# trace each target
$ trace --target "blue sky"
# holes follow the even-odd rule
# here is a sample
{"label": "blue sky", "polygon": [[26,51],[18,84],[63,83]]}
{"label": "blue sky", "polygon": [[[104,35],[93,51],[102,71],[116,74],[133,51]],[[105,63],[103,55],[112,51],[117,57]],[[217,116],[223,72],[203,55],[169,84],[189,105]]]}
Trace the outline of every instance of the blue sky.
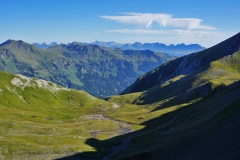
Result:
{"label": "blue sky", "polygon": [[239,32],[240,26],[239,16],[240,14],[240,0],[203,0],[199,1],[193,0],[104,0],[0,0],[0,43],[9,39],[22,40],[30,43],[37,42],[50,42],[54,41],[60,43],[64,43],[76,41],[81,42],[93,42],[97,40],[102,41],[114,41],[122,43],[145,42],[157,42],[169,44],[173,44],[184,43],[188,44],[193,43],[198,43],[206,47],[209,47]]}

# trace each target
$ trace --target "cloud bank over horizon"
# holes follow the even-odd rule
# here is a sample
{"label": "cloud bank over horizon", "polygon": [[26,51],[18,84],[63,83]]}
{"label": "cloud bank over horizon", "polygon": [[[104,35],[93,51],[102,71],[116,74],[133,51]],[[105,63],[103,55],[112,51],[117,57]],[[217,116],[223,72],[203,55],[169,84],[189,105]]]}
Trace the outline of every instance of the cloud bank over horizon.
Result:
{"label": "cloud bank over horizon", "polygon": [[125,28],[113,29],[107,29],[103,30],[103,32],[119,34],[134,35],[142,35],[146,37],[141,40],[144,41],[156,41],[163,40],[169,42],[171,41],[173,44],[182,43],[197,43],[202,45],[206,47],[209,47],[219,42],[218,38],[223,40],[237,33],[231,32],[223,31],[215,27],[210,25],[204,24],[202,19],[196,18],[175,18],[172,14],[162,13],[142,13],[130,12],[128,13],[124,13],[120,15],[104,15],[99,17],[103,19],[116,22],[123,25]]}

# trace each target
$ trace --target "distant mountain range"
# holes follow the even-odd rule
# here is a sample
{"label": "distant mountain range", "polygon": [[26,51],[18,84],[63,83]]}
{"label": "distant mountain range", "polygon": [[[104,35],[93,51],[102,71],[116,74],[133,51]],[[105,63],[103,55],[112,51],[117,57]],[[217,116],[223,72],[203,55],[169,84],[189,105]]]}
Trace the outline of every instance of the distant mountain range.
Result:
{"label": "distant mountain range", "polygon": [[[111,42],[107,42],[95,41],[94,43],[90,43],[90,44],[97,45],[101,47],[105,47],[112,48],[112,49],[119,48],[123,50],[150,50],[152,51],[166,53],[170,55],[177,56],[179,57],[180,56],[186,55],[191,53],[200,51],[205,49],[204,47],[198,44],[191,44],[187,45],[183,43],[182,44],[172,45],[174,44],[168,45],[161,43],[144,43],[136,42],[132,44],[128,43],[124,44],[120,43],[117,43],[113,41]],[[33,45],[37,46],[37,47],[46,49],[47,48],[57,45],[57,43],[55,42],[53,42],[49,44],[43,43],[41,44],[37,43],[33,43]],[[88,44],[86,43],[76,42],[74,43],[83,44]]]}
{"label": "distant mountain range", "polygon": [[58,45],[58,43],[54,42],[50,42],[52,43],[48,44],[44,42],[42,43],[35,43],[31,44],[39,48],[46,49],[50,47]]}
{"label": "distant mountain range", "polygon": [[82,89],[98,97],[103,97],[118,94],[128,86],[133,83],[136,78],[145,73],[155,68],[165,62],[174,58],[174,57],[163,53],[155,52],[149,50],[143,51],[112,49],[100,47],[97,45],[74,42],[67,45],[63,44],[54,46],[44,49],[39,48],[35,46],[22,41],[8,40],[0,45],[0,70],[6,71],[8,72],[21,74],[27,76],[39,78],[52,81],[58,84],[69,87],[69,88]]}
{"label": "distant mountain range", "polygon": [[115,41],[109,42],[105,42],[97,41],[92,44],[95,44],[101,46],[112,48],[119,48],[125,50],[151,50],[153,51],[167,53],[171,55],[177,56],[181,56],[186,55],[191,53],[200,51],[205,49],[205,48],[198,44],[194,44],[186,45],[184,43],[175,45],[171,44],[172,45],[168,45],[161,43],[144,43],[136,42],[132,44],[128,43],[124,44],[113,42]]}

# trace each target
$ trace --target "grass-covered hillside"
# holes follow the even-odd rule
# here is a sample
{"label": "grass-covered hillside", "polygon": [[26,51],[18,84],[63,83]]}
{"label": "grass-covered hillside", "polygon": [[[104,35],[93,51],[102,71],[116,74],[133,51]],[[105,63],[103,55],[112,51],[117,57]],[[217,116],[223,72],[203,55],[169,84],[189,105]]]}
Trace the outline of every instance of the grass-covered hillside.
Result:
{"label": "grass-covered hillside", "polygon": [[119,95],[106,98],[107,101],[98,99],[83,91],[72,90],[57,85],[51,82],[8,73],[0,72],[0,150],[0,159],[45,159],[76,160],[136,159],[165,160],[225,159],[239,159],[240,136],[240,68],[239,33],[231,38],[207,50],[189,55],[169,62],[150,72],[140,78],[131,86],[126,91],[135,93]]}
{"label": "grass-covered hillside", "polygon": [[15,160],[36,159],[45,159],[47,160],[75,155],[81,153],[82,155],[76,159],[100,159],[106,157],[111,153],[113,148],[120,146],[123,142],[128,141],[128,138],[122,137],[115,139],[115,137],[143,129],[145,127],[141,123],[163,114],[172,110],[162,110],[152,116],[148,115],[156,106],[140,106],[124,103],[108,102],[94,97],[82,90],[74,90],[62,87],[52,82],[34,78],[30,78],[19,74],[16,75],[0,71],[0,151],[0,159],[11,159]]}
{"label": "grass-covered hillside", "polygon": [[234,36],[212,47],[202,51],[198,52],[182,57],[175,59],[164,64],[155,69],[140,77],[130,86],[123,91],[122,94],[145,91],[146,90],[157,85],[160,85],[171,79],[187,75],[197,73],[195,72],[200,72],[210,65],[212,62],[220,59],[226,56],[231,55],[235,53],[239,50],[240,44],[240,33],[239,33]]}
{"label": "grass-covered hillside", "polygon": [[[107,102],[94,97],[84,91],[71,90],[57,85],[51,82],[39,79],[30,78],[20,75],[15,75],[1,71],[0,74],[0,159],[48,159],[59,158],[71,154],[88,151],[94,151],[94,148],[86,144],[86,139],[91,138],[95,138],[102,140],[118,135],[124,134],[139,128],[138,125],[133,125],[126,121],[117,120],[114,115],[117,109],[125,106],[115,103]],[[103,153],[109,150],[109,148],[103,146]],[[129,105],[129,106],[133,111],[137,109],[136,107]]]}
{"label": "grass-covered hillside", "polygon": [[[138,114],[137,116],[139,121],[144,121],[139,124],[144,126],[143,129],[119,137],[115,137],[115,139],[123,138],[128,138],[131,140],[126,149],[112,156],[111,159],[126,159],[143,160],[141,159],[156,160],[168,159],[173,160],[178,159],[182,160],[205,159],[203,160],[221,159],[225,160],[232,159],[237,160],[240,156],[239,150],[240,144],[239,136],[240,132],[239,124],[240,112],[240,80],[218,90],[212,91],[205,97],[197,97],[193,100],[185,102],[181,101],[182,95],[162,100],[146,105],[142,105],[138,107],[149,106],[155,106],[154,109],[143,115]],[[79,153],[79,157],[83,156]]]}
{"label": "grass-covered hillside", "polygon": [[132,140],[127,149],[111,157],[127,159],[190,159],[239,159],[240,155],[239,148],[240,141],[238,137],[240,133],[239,125],[240,111],[240,42],[239,33],[233,37],[207,50],[174,60],[165,64],[141,77],[125,91],[134,91],[139,88],[139,92],[110,97],[107,100],[118,103],[136,104],[140,107],[152,107],[152,110],[143,115],[140,114],[136,115],[141,125],[144,125],[144,129],[124,135]]}
{"label": "grass-covered hillside", "polygon": [[154,103],[162,100],[171,99],[171,102],[175,101],[186,102],[207,96],[212,92],[220,90],[223,88],[232,84],[235,82],[240,80],[240,51],[233,54],[212,62],[209,66],[206,66],[199,70],[191,74],[187,75],[181,75],[169,80],[162,84],[154,86],[143,92],[139,92],[127,95],[122,96],[128,97],[132,97],[136,94],[135,99],[132,99],[132,102],[136,104],[145,104]]}
{"label": "grass-covered hillside", "polygon": [[210,159],[218,157],[235,158],[239,156],[238,147],[239,142],[237,137],[240,133],[238,125],[239,113],[240,80],[201,99],[198,99],[184,103],[180,102],[173,104],[171,99],[165,99],[156,103],[151,103],[144,105],[134,105],[130,103],[138,97],[138,93],[126,95],[108,99],[116,102],[108,102],[95,98],[83,91],[71,90],[57,85],[51,82],[37,79],[28,78],[24,76],[0,72],[0,129],[0,141],[1,151],[0,155],[1,159],[12,159],[16,160],[27,159],[53,159],[57,158],[64,159],[116,159],[120,158],[127,159],[172,159],[198,159]]}
{"label": "grass-covered hillside", "polygon": [[136,78],[145,73],[155,68],[161,64],[173,58],[165,54],[151,51],[139,51],[114,49],[102,48],[96,45],[90,45],[78,43],[75,42],[67,45],[59,45],[46,49],[41,49],[22,41],[8,40],[0,45],[0,70],[48,80],[69,88],[82,89],[93,95],[100,97],[104,97],[117,94],[124,90],[128,86],[133,83]]}

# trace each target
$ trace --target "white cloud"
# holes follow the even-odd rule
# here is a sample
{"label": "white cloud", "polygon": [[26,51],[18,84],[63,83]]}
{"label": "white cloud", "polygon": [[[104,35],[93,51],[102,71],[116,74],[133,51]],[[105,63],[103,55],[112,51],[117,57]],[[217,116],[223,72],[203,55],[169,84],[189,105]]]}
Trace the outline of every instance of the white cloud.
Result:
{"label": "white cloud", "polygon": [[125,13],[124,15],[118,16],[100,16],[101,18],[118,22],[124,24],[129,24],[145,26],[145,27],[150,28],[151,26],[154,22],[163,27],[168,27],[181,28],[193,30],[195,29],[208,30],[217,30],[214,27],[203,24],[201,19],[193,18],[173,18],[171,14],[159,13],[156,14],[152,13]]}
{"label": "white cloud", "polygon": [[[145,42],[159,42],[169,44],[173,44],[184,43],[188,44],[197,43],[202,45],[206,47],[209,47],[218,43],[226,39],[235,34],[235,33],[222,30],[216,28],[212,26],[204,24],[202,19],[194,18],[178,18],[174,17],[170,14],[160,13],[126,13],[116,16],[100,16],[101,18],[114,21],[123,24],[137,25],[138,27],[136,28],[115,29],[115,30],[112,29],[104,30],[107,35],[111,39],[117,41],[123,41],[134,42],[136,41],[144,43]],[[140,28],[139,26],[144,26]],[[150,27],[154,25],[154,27]]]}

